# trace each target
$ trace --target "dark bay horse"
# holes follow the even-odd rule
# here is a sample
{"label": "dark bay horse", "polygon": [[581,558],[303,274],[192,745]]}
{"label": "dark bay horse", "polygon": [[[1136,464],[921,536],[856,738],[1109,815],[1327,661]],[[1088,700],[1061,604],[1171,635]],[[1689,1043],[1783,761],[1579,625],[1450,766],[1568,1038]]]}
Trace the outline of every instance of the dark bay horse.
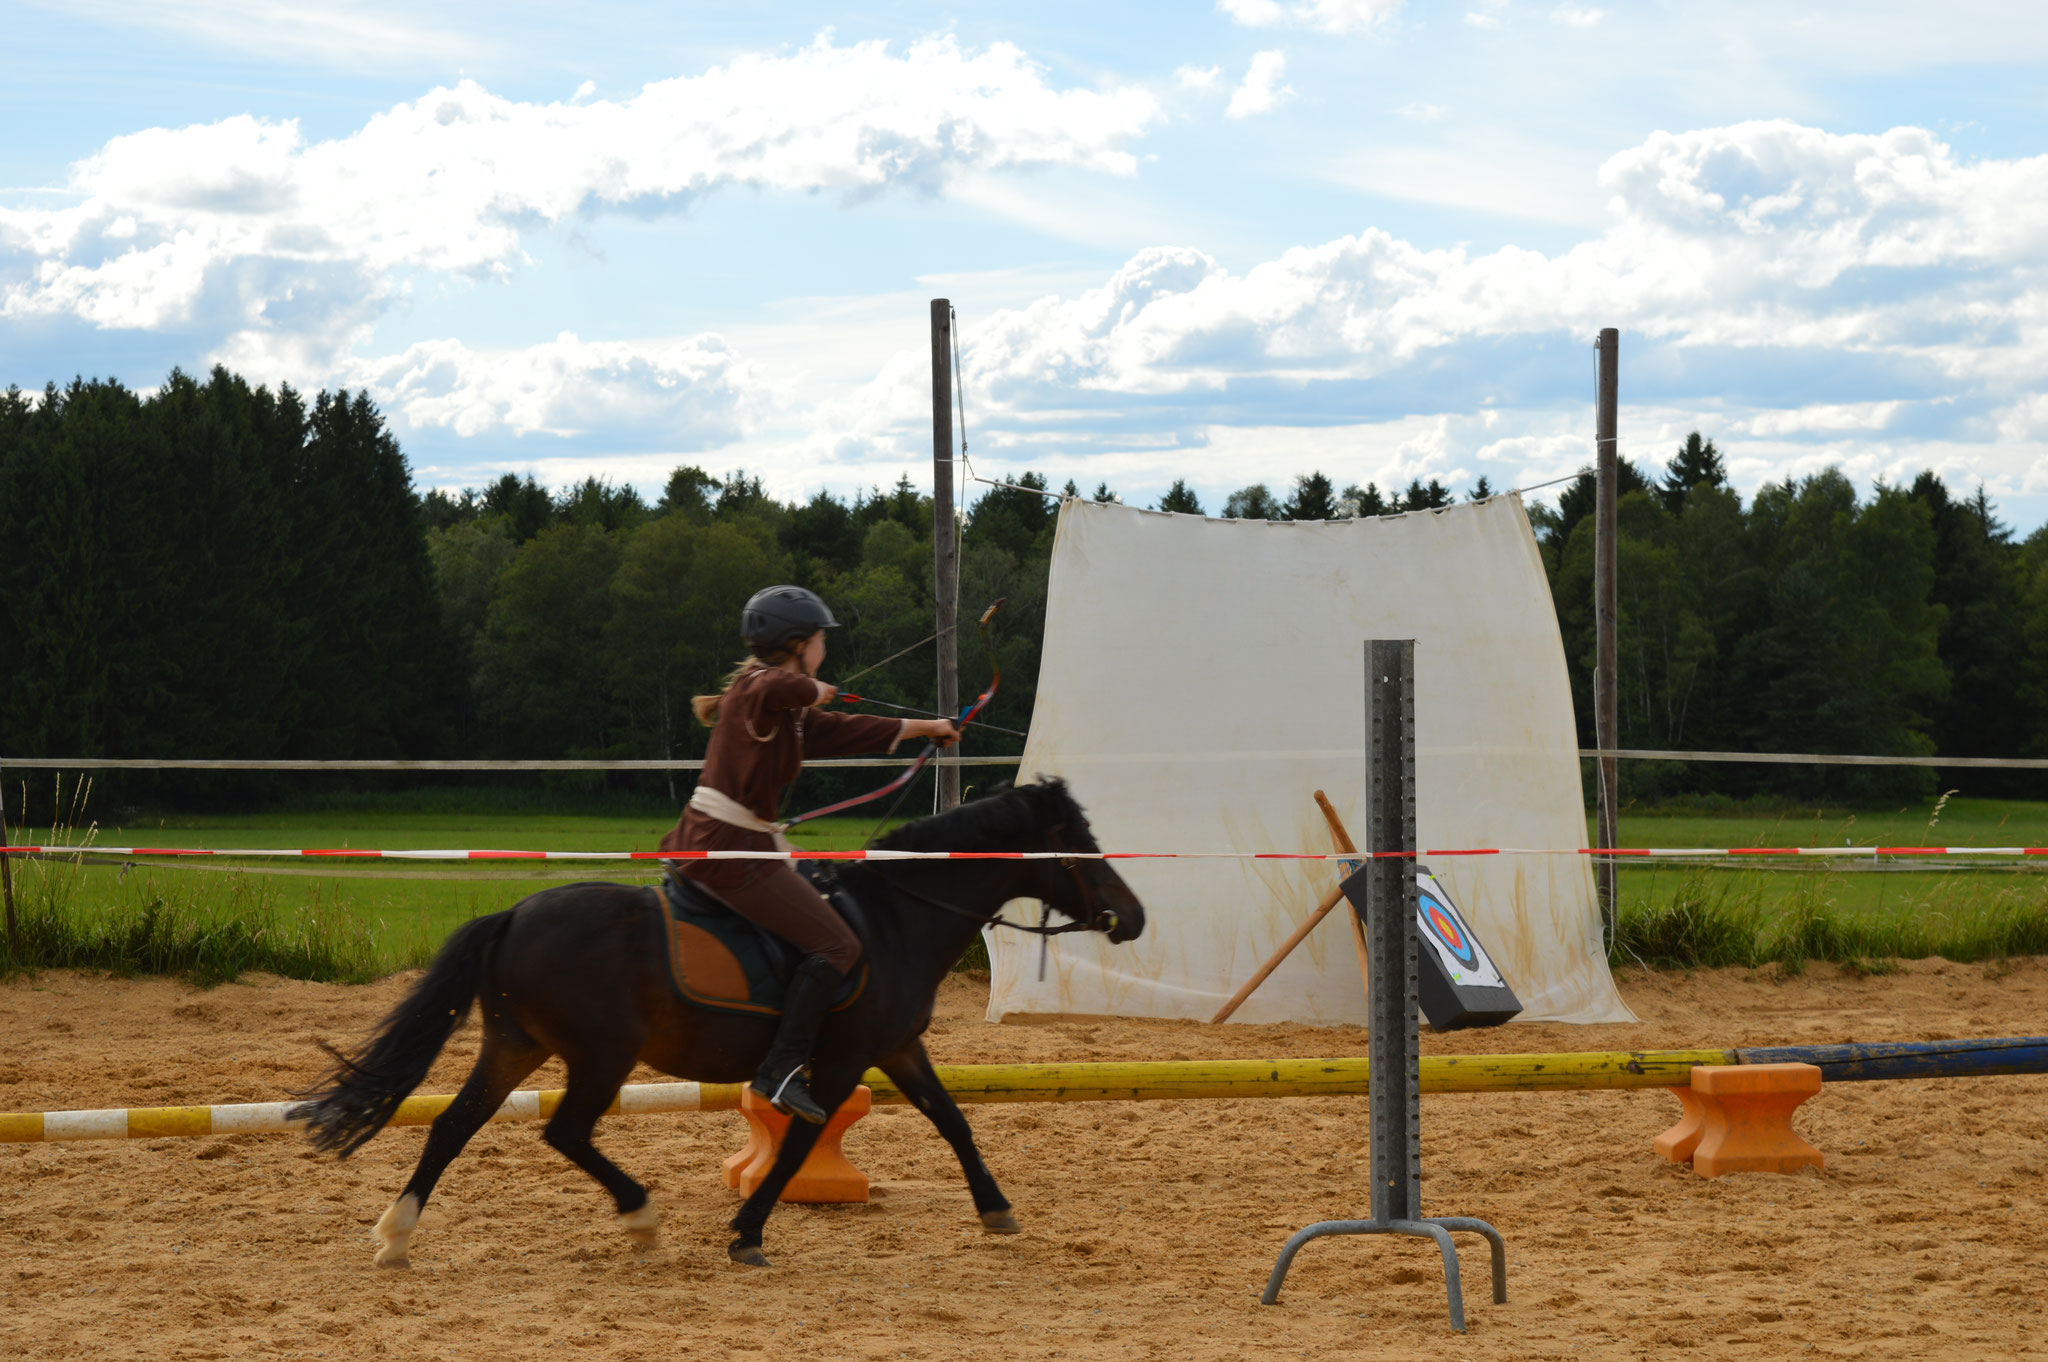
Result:
{"label": "dark bay horse", "polygon": [[[551,1056],[562,1055],[569,1071],[565,1096],[545,1127],[545,1141],[611,1192],[622,1226],[638,1247],[653,1244],[659,1219],[644,1188],[593,1146],[592,1131],[637,1061],[679,1078],[730,1083],[750,1079],[771,1042],[775,1019],[696,1008],[677,996],[668,977],[665,912],[645,887],[584,882],[542,891],[499,913],[473,920],[453,933],[426,974],[357,1053],[342,1057],[292,1115],[305,1118],[314,1145],[345,1157],[376,1134],[420,1082],[475,1000],[481,1002],[483,1033],[476,1065],[450,1106],[434,1120],[413,1177],[375,1226],[378,1266],[406,1267],[410,1236],[440,1175],[522,1080]],[[839,875],[866,915],[869,982],[855,1003],[830,1017],[816,1047],[811,1087],[828,1111],[850,1096],[868,1067],[879,1067],[932,1122],[958,1155],[981,1222],[990,1232],[1015,1233],[1016,1219],[974,1144],[967,1120],[937,1079],[922,1042],[939,984],[982,927],[1013,899],[1036,899],[1115,942],[1131,941],[1144,930],[1144,908],[1104,860],[849,862]],[[1098,849],[1081,810],[1060,779],[1026,784],[901,827],[877,845],[899,850],[1092,852]],[[762,1230],[781,1193],[815,1143],[820,1127],[793,1120],[773,1169],[733,1219],[732,1260],[763,1267]]]}

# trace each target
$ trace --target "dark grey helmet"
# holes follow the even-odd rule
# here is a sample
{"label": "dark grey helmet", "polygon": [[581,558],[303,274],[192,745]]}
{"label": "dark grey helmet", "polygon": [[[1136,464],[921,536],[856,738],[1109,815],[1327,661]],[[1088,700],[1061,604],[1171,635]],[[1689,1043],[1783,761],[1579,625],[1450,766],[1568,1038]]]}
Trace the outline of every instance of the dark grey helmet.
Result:
{"label": "dark grey helmet", "polygon": [[745,644],[757,654],[771,652],[819,630],[840,627],[828,607],[815,593],[801,587],[782,585],[763,589],[750,598],[742,612],[741,633]]}

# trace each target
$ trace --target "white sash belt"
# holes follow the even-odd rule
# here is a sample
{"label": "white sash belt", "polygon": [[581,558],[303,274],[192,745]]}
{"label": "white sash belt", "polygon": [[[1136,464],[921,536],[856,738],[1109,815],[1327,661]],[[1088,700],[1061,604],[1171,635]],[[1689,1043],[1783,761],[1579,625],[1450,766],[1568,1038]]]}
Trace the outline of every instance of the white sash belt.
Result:
{"label": "white sash belt", "polygon": [[772,837],[777,850],[787,852],[794,849],[784,834],[784,825],[761,819],[742,803],[715,789],[701,783],[695,787],[687,805],[716,820],[751,831],[765,833]]}

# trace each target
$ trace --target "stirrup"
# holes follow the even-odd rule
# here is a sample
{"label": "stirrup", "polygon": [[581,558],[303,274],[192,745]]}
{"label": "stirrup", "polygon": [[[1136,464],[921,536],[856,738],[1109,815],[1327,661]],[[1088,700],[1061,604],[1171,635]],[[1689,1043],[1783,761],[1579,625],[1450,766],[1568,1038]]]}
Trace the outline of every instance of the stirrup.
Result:
{"label": "stirrup", "polygon": [[784,1115],[794,1117],[815,1125],[822,1125],[829,1119],[829,1115],[810,1093],[803,1078],[804,1070],[802,1065],[792,1069],[771,1092],[766,1091],[758,1077],[752,1085],[753,1090],[768,1101],[773,1108]]}

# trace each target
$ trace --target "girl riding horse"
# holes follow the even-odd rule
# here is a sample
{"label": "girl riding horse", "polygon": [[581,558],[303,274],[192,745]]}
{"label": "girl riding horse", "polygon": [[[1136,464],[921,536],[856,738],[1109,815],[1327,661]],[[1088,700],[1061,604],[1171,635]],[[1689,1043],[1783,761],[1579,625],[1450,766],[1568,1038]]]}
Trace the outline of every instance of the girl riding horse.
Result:
{"label": "girl riding horse", "polygon": [[[305,1121],[315,1147],[345,1156],[375,1136],[422,1081],[474,1004],[482,1010],[482,1039],[469,1079],[431,1127],[411,1178],[374,1226],[379,1267],[404,1267],[421,1212],[446,1168],[521,1083],[552,1055],[566,1061],[568,1087],[544,1127],[544,1139],[609,1191],[623,1229],[640,1248],[653,1245],[659,1218],[645,1188],[594,1146],[594,1129],[637,1062],[680,1078],[729,1084],[749,1076],[790,1096],[789,1075],[815,1047],[807,1093],[819,1111],[835,1110],[876,1066],[927,1116],[957,1154],[984,1229],[1016,1233],[1017,1219],[975,1146],[967,1121],[936,1075],[922,1041],[940,984],[976,936],[1013,900],[1037,900],[1072,921],[1049,930],[1090,930],[1118,943],[1136,939],[1146,927],[1143,907],[1098,850],[1085,817],[1062,781],[1045,778],[907,825],[880,839],[885,851],[983,853],[970,859],[882,860],[847,866],[841,881],[862,907],[868,941],[868,985],[819,1036],[815,1018],[801,1023],[698,1007],[673,988],[668,961],[668,914],[656,891],[643,885],[580,883],[548,889],[457,929],[429,968],[360,1048],[335,1060],[318,1087],[287,1114]],[[952,725],[868,720],[856,731],[814,710],[814,679],[771,659],[773,644],[720,697],[724,738],[782,754],[789,770],[823,732],[850,746],[916,734],[945,737]],[[762,1231],[782,1192],[816,1143],[821,1125],[793,1120],[772,1168],[732,1220],[732,1261],[763,1266]],[[686,813],[678,841],[760,847],[775,834],[715,816],[696,833]],[[745,878],[735,907],[766,899],[785,925],[810,906],[787,891],[751,893],[766,876]],[[766,824],[775,795],[736,781],[719,787],[748,816]],[[798,616],[776,643],[808,642],[829,619]],[[754,700],[773,686],[783,705]]]}
{"label": "girl riding horse", "polygon": [[[698,783],[678,824],[660,842],[661,851],[789,849],[775,820],[785,788],[800,774],[802,760],[892,749],[905,738],[927,738],[942,748],[958,741],[958,728],[948,719],[898,720],[823,711],[838,690],[816,678],[826,653],[825,631],[839,626],[822,599],[804,588],[777,585],[754,594],[742,612],[741,635],[751,655],[733,671],[720,694],[694,698],[695,716],[713,729]],[[762,929],[789,942],[804,954],[790,981],[779,1031],[751,1086],[779,1111],[819,1125],[830,1115],[811,1095],[804,1076],[820,1026],[843,977],[857,964],[862,944],[836,911],[788,862],[768,860],[700,860],[671,863],[670,874],[689,878]]]}

